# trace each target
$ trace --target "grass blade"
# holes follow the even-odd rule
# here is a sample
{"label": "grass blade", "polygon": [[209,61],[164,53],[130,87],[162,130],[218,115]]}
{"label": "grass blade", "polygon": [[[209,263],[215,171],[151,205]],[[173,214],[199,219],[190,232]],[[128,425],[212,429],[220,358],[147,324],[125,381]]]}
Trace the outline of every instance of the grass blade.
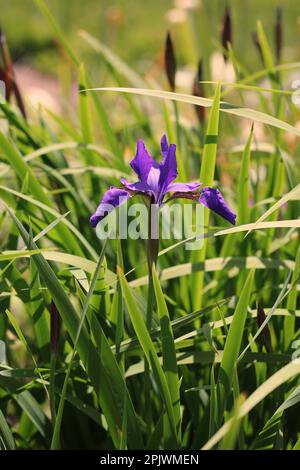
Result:
{"label": "grass blade", "polygon": [[[225,102],[220,101],[220,111],[240,117],[244,118],[280,129],[300,137],[300,130],[293,126],[281,120],[263,112],[248,108],[241,107]],[[176,101],[206,107],[211,107],[213,103],[213,100],[208,98],[197,97],[190,95],[157,90],[133,88],[113,87],[108,87],[104,88],[95,88],[85,91],[105,91],[125,93],[130,93],[145,96]]]}
{"label": "grass blade", "polygon": [[[274,390],[280,386],[296,375],[300,373],[300,361],[295,361],[291,362],[279,370],[268,379],[251,394],[240,407],[239,418],[247,415],[251,410]],[[208,450],[214,447],[226,434],[230,428],[231,424],[231,420],[228,420],[216,433],[202,448],[202,450]]]}
{"label": "grass blade", "polygon": [[51,450],[55,450],[59,448],[59,444],[60,432],[62,421],[64,406],[67,390],[68,382],[72,368],[72,366],[75,356],[78,342],[85,320],[90,301],[93,294],[100,270],[102,266],[105,254],[106,247],[108,239],[107,237],[102,249],[95,271],[88,294],[87,294],[80,318],[73,346],[73,350],[64,381],[58,409],[55,421],[54,429],[51,444]]}
{"label": "grass blade", "polygon": [[243,335],[245,322],[247,314],[255,270],[251,270],[248,276],[238,301],[230,328],[227,336],[225,345],[217,383],[217,388],[219,412],[218,415],[220,424],[225,408],[227,399],[229,395],[233,378],[234,368],[238,357]]}
{"label": "grass blade", "polygon": [[3,450],[15,450],[15,443],[13,435],[9,427],[1,410],[0,411],[0,448]]}
{"label": "grass blade", "polygon": [[176,353],[173,334],[168,309],[166,303],[159,281],[156,271],[153,265],[152,273],[155,296],[156,298],[158,315],[160,323],[160,330],[162,346],[163,367],[168,385],[172,402],[178,438],[179,443],[181,440],[181,427],[180,404],[180,391]]}
{"label": "grass blade", "polygon": [[131,292],[123,272],[118,267],[118,273],[123,294],[127,307],[129,315],[137,336],[142,347],[150,367],[151,367],[158,387],[165,405],[174,441],[176,444],[176,448],[178,445],[176,425],[172,401],[170,393],[165,375],[157,356],[155,349],[144,321],[139,311],[134,298]]}

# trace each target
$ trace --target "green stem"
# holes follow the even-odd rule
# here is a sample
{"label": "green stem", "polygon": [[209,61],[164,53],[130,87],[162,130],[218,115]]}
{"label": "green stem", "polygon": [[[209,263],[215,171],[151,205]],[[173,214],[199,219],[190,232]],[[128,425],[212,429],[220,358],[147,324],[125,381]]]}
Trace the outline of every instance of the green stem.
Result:
{"label": "green stem", "polygon": [[[151,204],[149,208],[148,227],[147,253],[148,267],[148,294],[147,301],[146,324],[148,330],[151,330],[152,319],[155,302],[152,274],[152,266],[157,264],[157,261],[159,249],[159,235],[158,231],[159,227],[159,210],[158,206]],[[145,379],[144,383],[146,416],[145,418],[147,425],[148,432],[151,433],[152,416],[151,401],[151,385],[149,364],[145,360]]]}
{"label": "green stem", "polygon": [[55,427],[56,415],[55,394],[55,370],[57,357],[57,353],[51,353],[51,360],[49,384],[50,407],[51,415],[51,419],[53,424],[53,428]]}

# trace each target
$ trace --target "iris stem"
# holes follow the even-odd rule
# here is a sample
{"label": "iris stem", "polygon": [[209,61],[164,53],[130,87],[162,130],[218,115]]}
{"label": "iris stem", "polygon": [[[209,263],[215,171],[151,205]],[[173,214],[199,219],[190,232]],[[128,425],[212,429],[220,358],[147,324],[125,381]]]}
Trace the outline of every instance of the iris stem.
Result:
{"label": "iris stem", "polygon": [[[155,204],[150,204],[149,210],[148,223],[147,257],[148,263],[148,296],[147,301],[146,324],[148,330],[150,331],[152,322],[153,312],[155,304],[155,300],[152,275],[152,266],[157,264],[157,261],[159,249],[159,207]],[[145,390],[145,402],[146,416],[145,418],[148,430],[148,434],[152,432],[151,426],[152,426],[151,392],[151,387],[150,370],[148,362],[145,360],[145,380],[144,384]]]}

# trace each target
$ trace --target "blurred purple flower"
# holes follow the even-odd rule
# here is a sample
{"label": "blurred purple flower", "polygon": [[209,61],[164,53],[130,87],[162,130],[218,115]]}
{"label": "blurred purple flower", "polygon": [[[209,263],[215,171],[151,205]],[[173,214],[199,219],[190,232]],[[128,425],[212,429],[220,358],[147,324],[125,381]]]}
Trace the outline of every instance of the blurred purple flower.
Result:
{"label": "blurred purple flower", "polygon": [[235,224],[236,215],[230,210],[219,190],[208,187],[199,190],[202,183],[196,182],[186,183],[174,182],[178,174],[176,156],[176,144],[168,144],[165,134],[161,140],[161,146],[162,160],[158,163],[149,155],[142,140],[138,139],[136,155],[130,164],[140,180],[132,184],[122,177],[121,182],[124,188],[111,187],[104,195],[94,214],[90,217],[90,223],[93,228],[107,215],[109,206],[111,211],[123,203],[129,198],[137,194],[143,194],[147,196],[152,204],[162,205],[165,194],[169,192],[174,192],[170,199],[181,198],[186,198],[194,200],[201,203],[231,223]]}

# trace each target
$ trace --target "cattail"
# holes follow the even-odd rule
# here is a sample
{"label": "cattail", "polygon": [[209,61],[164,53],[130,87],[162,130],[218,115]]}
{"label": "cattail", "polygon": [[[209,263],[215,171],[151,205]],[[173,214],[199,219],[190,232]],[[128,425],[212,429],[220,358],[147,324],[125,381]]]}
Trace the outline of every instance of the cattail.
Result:
{"label": "cattail", "polygon": [[282,9],[278,6],[276,13],[276,21],[274,31],[275,47],[277,63],[279,63],[281,59],[282,43]]}
{"label": "cattail", "polygon": [[57,353],[60,334],[60,329],[61,319],[55,303],[52,300],[50,308],[50,346],[51,354],[55,354]]}
{"label": "cattail", "polygon": [[258,36],[257,32],[253,32],[252,35],[252,39],[255,46],[258,52],[262,62],[264,65],[264,60],[261,45]]}
{"label": "cattail", "polygon": [[[198,64],[198,67],[196,75],[194,80],[192,92],[194,96],[200,96],[204,97],[204,92],[202,84],[200,83],[203,79],[203,67],[202,60],[200,60]],[[195,109],[198,119],[201,125],[205,120],[205,108],[202,106],[197,106],[196,104]]]}
{"label": "cattail", "polygon": [[4,66],[3,70],[1,67],[1,79],[5,84],[5,97],[8,102],[9,102],[12,90],[12,85],[9,56],[8,57],[7,50],[6,41],[4,33],[1,27],[0,28],[0,50],[3,61]]}
{"label": "cattail", "polygon": [[165,46],[165,69],[171,91],[175,91],[175,77],[177,68],[176,59],[174,51],[173,43],[169,31],[167,34]]}
{"label": "cattail", "polygon": [[[228,43],[232,43],[232,34],[231,17],[230,12],[228,7],[226,7],[226,8],[223,19],[222,30],[221,40],[223,48],[228,51]],[[227,61],[227,57],[225,53],[223,55],[225,63]]]}
{"label": "cattail", "polygon": [[[271,339],[270,332],[268,324],[266,324],[266,325],[263,329],[258,337],[258,339],[263,347],[264,345],[267,351],[267,352],[271,352]],[[266,316],[263,308],[260,301],[257,301],[257,322],[260,328],[264,322],[266,318]]]}
{"label": "cattail", "polygon": [[20,110],[25,120],[26,118],[26,113],[23,99],[20,91],[16,81],[13,66],[9,50],[4,33],[0,26],[0,53],[1,53],[4,65],[4,69],[0,71],[0,76],[4,77],[6,100],[9,102],[12,92],[15,96],[17,105]]}

